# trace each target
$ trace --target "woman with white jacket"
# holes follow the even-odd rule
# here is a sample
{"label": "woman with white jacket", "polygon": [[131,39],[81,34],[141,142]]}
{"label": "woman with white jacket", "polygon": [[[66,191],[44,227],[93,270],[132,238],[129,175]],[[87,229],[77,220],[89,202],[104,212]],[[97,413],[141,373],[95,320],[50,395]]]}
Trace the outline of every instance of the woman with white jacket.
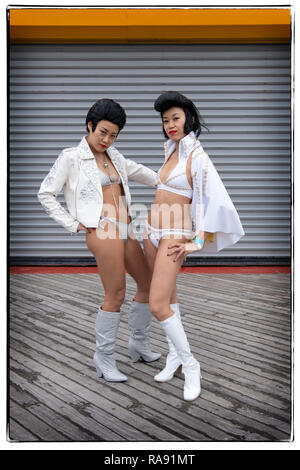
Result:
{"label": "woman with white jacket", "polygon": [[[108,99],[101,99],[96,102],[87,113],[86,120],[88,135],[83,137],[77,147],[69,148],[63,150],[42,183],[38,195],[39,200],[50,217],[73,234],[81,230],[86,232],[86,245],[95,257],[105,293],[104,302],[100,308],[95,322],[96,349],[93,361],[99,376],[109,381],[124,381],[128,378],[118,370],[114,356],[116,336],[120,320],[120,309],[125,297],[125,270],[133,277],[137,285],[137,291],[130,310],[128,323],[130,328],[129,351],[133,361],[140,359],[149,362],[157,360],[162,354],[151,352],[149,344],[149,330],[152,315],[149,306],[149,292],[151,276],[144,254],[132,231],[131,224],[132,215],[130,206],[131,200],[128,184],[129,179],[151,186],[156,186],[158,180],[155,172],[125,157],[112,145],[126,122],[125,110],[115,101]],[[62,207],[56,199],[58,194],[63,188],[67,210]]]}
{"label": "woman with white jacket", "polygon": [[200,115],[193,102],[178,92],[165,92],[157,98],[154,107],[161,115],[164,136],[168,139],[165,145],[165,160],[158,173],[159,179],[155,199],[148,217],[145,234],[144,245],[146,255],[153,271],[150,293],[150,308],[165,332],[169,347],[165,368],[154,377],[157,382],[164,382],[172,379],[176,370],[181,366],[185,377],[184,400],[193,401],[199,396],[201,389],[200,365],[192,353],[181,320],[179,307],[176,294],[176,279],[181,266],[187,255],[198,251],[207,252],[216,252],[237,242],[245,234],[236,210],[214,166],[197,138],[201,130]]}

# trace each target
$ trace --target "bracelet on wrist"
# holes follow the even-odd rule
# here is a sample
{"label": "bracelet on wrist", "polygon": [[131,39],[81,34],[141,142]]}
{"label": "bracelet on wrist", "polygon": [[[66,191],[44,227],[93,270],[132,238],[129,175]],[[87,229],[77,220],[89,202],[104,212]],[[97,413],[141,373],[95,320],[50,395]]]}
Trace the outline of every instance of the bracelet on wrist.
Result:
{"label": "bracelet on wrist", "polygon": [[200,239],[200,238],[196,236],[196,238],[195,236],[192,240],[192,242],[194,242],[198,248],[202,248],[202,247],[204,243],[204,239]]}

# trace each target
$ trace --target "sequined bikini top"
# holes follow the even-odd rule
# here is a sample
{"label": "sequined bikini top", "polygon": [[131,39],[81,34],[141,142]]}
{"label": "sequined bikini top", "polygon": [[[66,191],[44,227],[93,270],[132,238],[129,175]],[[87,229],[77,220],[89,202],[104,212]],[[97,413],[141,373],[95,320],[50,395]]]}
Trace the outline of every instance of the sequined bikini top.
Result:
{"label": "sequined bikini top", "polygon": [[109,177],[99,168],[98,168],[100,173],[101,179],[101,185],[104,186],[108,186],[112,184],[121,184],[121,180],[119,175],[118,179],[115,175],[111,175],[111,177]]}

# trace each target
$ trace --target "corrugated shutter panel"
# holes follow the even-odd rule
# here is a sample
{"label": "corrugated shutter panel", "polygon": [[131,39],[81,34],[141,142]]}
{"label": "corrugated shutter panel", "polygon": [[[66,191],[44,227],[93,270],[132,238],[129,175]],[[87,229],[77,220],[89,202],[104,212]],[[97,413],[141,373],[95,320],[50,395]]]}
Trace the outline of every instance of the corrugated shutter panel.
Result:
{"label": "corrugated shutter panel", "polygon": [[[153,110],[153,101],[164,90],[177,90],[188,96],[196,103],[210,130],[201,136],[201,142],[217,168],[240,215],[246,235],[235,247],[219,252],[218,257],[284,257],[289,255],[290,231],[290,56],[289,45],[249,45],[16,45],[11,48],[10,76],[10,202],[11,254],[14,260],[44,257],[46,262],[53,257],[81,258],[91,256],[85,245],[83,233],[72,237],[45,215],[36,197],[39,185],[62,148],[76,145],[85,133],[84,121],[87,110],[98,98],[109,97],[118,101],[127,110],[128,122],[117,142],[117,148],[126,156],[157,170],[163,161],[163,140],[159,115]],[[152,189],[133,183],[131,187],[134,203],[145,203],[149,206],[155,194]]]}

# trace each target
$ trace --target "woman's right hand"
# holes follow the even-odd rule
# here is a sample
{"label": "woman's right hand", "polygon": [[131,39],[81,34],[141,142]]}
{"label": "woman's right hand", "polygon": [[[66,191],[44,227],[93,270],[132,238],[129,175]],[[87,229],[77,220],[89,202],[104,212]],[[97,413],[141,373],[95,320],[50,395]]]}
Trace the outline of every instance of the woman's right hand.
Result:
{"label": "woman's right hand", "polygon": [[87,233],[91,233],[92,231],[92,229],[90,228],[85,227],[83,224],[79,223],[78,227],[77,228],[77,232],[79,232],[81,230],[85,231]]}

